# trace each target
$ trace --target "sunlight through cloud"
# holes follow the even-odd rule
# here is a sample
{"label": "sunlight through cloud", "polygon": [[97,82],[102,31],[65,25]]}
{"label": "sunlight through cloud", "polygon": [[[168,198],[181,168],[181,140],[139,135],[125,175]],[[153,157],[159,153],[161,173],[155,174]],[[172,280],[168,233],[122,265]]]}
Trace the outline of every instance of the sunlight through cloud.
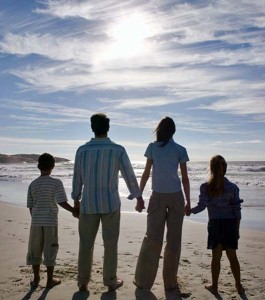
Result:
{"label": "sunlight through cloud", "polygon": [[108,56],[111,58],[123,58],[135,56],[141,54],[150,50],[150,43],[146,40],[153,35],[153,29],[150,25],[146,20],[145,14],[135,13],[127,17],[122,18],[121,20],[111,25],[108,34],[113,41],[108,50]]}

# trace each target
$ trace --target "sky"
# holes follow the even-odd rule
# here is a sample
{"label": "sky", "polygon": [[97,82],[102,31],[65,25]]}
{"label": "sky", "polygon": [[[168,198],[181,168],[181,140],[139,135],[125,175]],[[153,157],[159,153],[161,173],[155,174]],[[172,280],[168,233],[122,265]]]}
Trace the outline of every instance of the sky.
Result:
{"label": "sky", "polygon": [[132,161],[145,161],[144,153],[148,144],[155,140],[154,131],[161,118],[168,116],[174,119],[176,126],[175,141],[186,147],[191,161],[208,161],[214,154],[221,154],[228,160],[265,160],[265,1],[257,0],[192,0],[188,1],[170,0],[97,0],[91,1],[69,0],[0,0],[0,153],[10,154],[46,152],[73,160],[78,147],[93,138],[90,126],[90,115],[103,111],[110,119],[111,125],[109,136],[113,141],[125,147]]}

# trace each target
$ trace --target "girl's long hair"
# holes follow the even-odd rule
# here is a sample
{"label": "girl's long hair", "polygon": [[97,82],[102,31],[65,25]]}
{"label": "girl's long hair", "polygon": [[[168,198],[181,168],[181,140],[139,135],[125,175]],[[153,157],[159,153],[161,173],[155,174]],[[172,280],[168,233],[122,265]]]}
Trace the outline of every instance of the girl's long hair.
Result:
{"label": "girl's long hair", "polygon": [[223,194],[224,192],[224,177],[226,173],[227,168],[227,164],[224,158],[220,155],[213,156],[210,162],[210,178],[208,182],[208,193],[210,197],[215,197]]}
{"label": "girl's long hair", "polygon": [[169,117],[164,117],[159,123],[156,129],[155,130],[156,136],[156,140],[159,142],[164,142],[159,146],[161,147],[165,146],[168,142],[173,136],[176,130],[174,120]]}

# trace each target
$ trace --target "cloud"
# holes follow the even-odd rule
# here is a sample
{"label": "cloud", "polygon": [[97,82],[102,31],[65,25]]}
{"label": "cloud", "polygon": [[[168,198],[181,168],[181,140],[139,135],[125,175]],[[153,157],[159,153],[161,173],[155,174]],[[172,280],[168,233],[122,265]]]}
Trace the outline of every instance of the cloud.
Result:
{"label": "cloud", "polygon": [[249,140],[245,141],[235,141],[234,144],[257,144],[264,143],[260,140]]}
{"label": "cloud", "polygon": [[[265,39],[264,3],[259,0],[219,1],[157,1],[149,0],[145,1],[133,0],[128,1],[106,0],[98,1],[46,0],[33,2],[24,9],[17,9],[17,4],[1,11],[0,30],[1,74],[6,84],[3,89],[5,97],[13,100],[1,99],[6,129],[25,128],[25,134],[34,132],[34,128],[44,135],[53,125],[53,130],[64,132],[66,124],[78,123],[81,128],[88,121],[88,116],[97,111],[106,111],[115,127],[121,132],[139,128],[147,135],[156,127],[158,119],[164,115],[171,115],[175,120],[183,135],[209,137],[209,141],[215,138],[216,134],[232,137],[240,135],[239,143],[230,145],[231,149],[245,140],[249,146],[258,144],[250,141],[258,141],[262,127],[255,128],[265,121],[264,101]],[[125,35],[124,41],[117,37],[117,29],[123,20],[130,19],[135,13],[143,19],[148,33],[141,38],[139,45],[136,38],[132,43],[132,34]],[[62,94],[65,105],[60,104]]]}
{"label": "cloud", "polygon": [[[264,21],[259,13],[264,11],[264,5],[259,1],[254,1],[250,4],[246,1],[241,0],[240,4],[225,0],[220,0],[207,5],[185,4],[177,4],[173,2],[168,5],[160,6],[158,2],[147,1],[145,5],[135,1],[127,1],[123,3],[115,1],[103,1],[91,3],[76,1],[46,1],[42,7],[35,9],[35,13],[49,15],[63,18],[78,17],[84,18],[90,22],[71,34],[60,32],[53,28],[48,18],[42,29],[36,32],[34,26],[19,34],[5,33],[0,45],[3,52],[13,54],[26,55],[34,53],[46,56],[52,59],[63,60],[72,59],[74,63],[81,62],[94,65],[101,68],[105,65],[114,67],[121,59],[121,63],[149,66],[151,61],[154,66],[162,65],[167,66],[179,63],[192,65],[210,62],[217,65],[230,65],[238,63],[251,64],[259,63],[265,65],[264,50],[264,38],[262,38],[262,26],[264,29]],[[153,34],[147,39],[152,46],[144,58],[140,56],[136,60],[129,61],[120,57],[114,60],[110,53],[112,42],[109,33],[111,26],[123,18],[132,15],[137,11],[144,15],[148,25],[152,30]],[[241,47],[233,47],[237,44]],[[246,24],[252,25],[247,27]]]}
{"label": "cloud", "polygon": [[125,99],[118,100],[106,99],[100,99],[100,102],[109,104],[115,107],[115,109],[122,109],[120,110],[127,109],[135,109],[152,107],[159,106],[163,106],[169,104],[175,103],[176,101],[177,100],[163,98],[162,96],[161,98],[155,97],[147,97],[149,98],[145,98]]}
{"label": "cloud", "polygon": [[124,10],[126,11],[131,8],[135,8],[137,1],[126,1],[122,2],[114,0],[106,0],[89,2],[85,1],[59,0],[47,0],[44,4],[42,8],[37,8],[33,11],[38,14],[45,14],[61,18],[68,18],[70,17],[83,18],[87,20],[99,20],[110,17],[114,15],[119,15],[119,12]]}
{"label": "cloud", "polygon": [[[35,114],[36,117],[31,116],[30,118],[33,120],[38,119],[39,115],[47,116],[48,115],[50,116],[67,117],[68,123],[72,117],[72,121],[76,121],[81,120],[81,122],[85,120],[87,121],[88,117],[93,113],[91,110],[79,108],[72,107],[68,107],[63,105],[55,104],[44,102],[38,102],[22,100],[10,100],[5,103],[0,105],[3,107],[10,108],[22,111],[29,114]],[[27,119],[26,115],[18,117],[16,118]]]}
{"label": "cloud", "polygon": [[44,8],[36,8],[33,12],[40,14],[47,14],[58,17],[62,18],[69,17],[81,17],[87,19],[91,19],[95,17],[93,7],[95,6],[90,3],[84,2],[78,2],[61,0],[57,1],[51,0],[47,0],[49,1],[44,2],[45,6]]}
{"label": "cloud", "polygon": [[[13,113],[8,116],[12,120],[18,121],[18,127],[21,128],[22,124],[32,131],[41,129],[41,127],[53,128],[53,130],[59,129],[61,125],[73,123],[84,123],[88,124],[90,116],[98,111],[105,112],[104,107],[96,111],[84,108],[78,108],[71,106],[62,105],[45,102],[20,100],[8,100],[0,104],[0,107],[7,109],[12,109]],[[115,109],[108,109],[106,114],[110,117],[112,125],[117,125],[123,127],[155,128],[154,122],[147,118],[135,116],[131,116],[130,113],[122,112],[116,112]]]}
{"label": "cloud", "polygon": [[[88,124],[90,116],[96,112],[92,110],[88,109],[56,104],[45,102],[38,102],[22,100],[9,100],[0,105],[3,108],[12,110],[12,114],[8,116],[12,122],[13,129],[18,128],[23,128],[30,132],[39,132],[48,128],[52,128],[53,132],[58,131],[63,131],[65,124]],[[122,102],[120,100],[116,103],[111,100],[105,99],[103,104],[110,104],[97,110],[99,112],[107,112],[107,115],[110,117],[112,126],[117,126],[123,128],[135,128],[150,129],[151,133],[157,125],[158,119],[154,118],[154,114],[149,112],[149,105],[139,105],[139,109],[148,109],[142,111],[141,114],[131,115],[132,104],[137,100],[129,101],[122,110],[119,106]],[[194,119],[194,117],[169,110],[167,111],[160,111],[160,118],[169,115],[175,120],[176,126],[180,129],[190,132],[215,133],[223,134],[232,133],[239,133],[235,128],[235,123],[231,124],[225,124],[221,121],[216,120],[212,121],[208,118],[198,118]],[[145,101],[152,101],[152,98]]]}
{"label": "cloud", "polygon": [[[24,83],[20,84],[21,89],[26,90],[35,90],[42,93],[46,93],[58,91],[73,91],[85,93],[86,91],[93,90],[140,89],[146,90],[156,88],[164,91],[165,95],[169,97],[173,95],[176,102],[183,101],[189,101],[199,97],[211,97],[224,96],[234,90],[238,91],[238,86],[242,86],[240,80],[226,80],[226,77],[233,76],[232,72],[222,69],[208,68],[188,68],[190,67],[160,68],[152,67],[144,69],[138,68],[122,68],[99,70],[95,70],[83,64],[74,64],[71,62],[57,63],[48,65],[36,64],[32,67],[23,68],[10,70],[10,73],[24,80]],[[243,88],[248,90],[248,85]]]}
{"label": "cloud", "polygon": [[64,61],[73,60],[77,63],[80,62],[85,62],[88,66],[91,62],[91,53],[95,52],[97,48],[101,46],[100,44],[92,43],[88,41],[88,37],[82,37],[66,36],[68,37],[60,36],[55,36],[49,33],[41,34],[30,33],[20,34],[7,33],[4,37],[0,43],[0,51],[4,53],[27,56],[26,55],[36,54],[47,57],[52,60]]}
{"label": "cloud", "polygon": [[232,99],[228,99],[220,101],[215,102],[208,105],[202,105],[197,108],[225,112],[238,115],[244,115],[261,114],[265,114],[265,100],[263,99],[239,98],[236,98]]}
{"label": "cloud", "polygon": [[[4,33],[0,45],[1,52],[13,55],[28,56],[32,54],[37,54],[51,60],[35,61],[34,66],[30,63],[22,68],[14,67],[8,71],[26,83],[18,85],[24,90],[35,90],[42,93],[68,90],[82,92],[93,89],[163,88],[172,90],[178,88],[190,93],[199,90],[202,94],[194,97],[217,95],[221,84],[214,83],[212,79],[221,73],[231,76],[231,71],[212,67],[215,66],[231,66],[239,64],[250,65],[265,65],[265,45],[261,29],[264,23],[258,12],[263,11],[264,7],[260,1],[254,1],[250,4],[246,1],[241,1],[240,6],[230,1],[222,0],[210,4],[206,2],[202,5],[194,4],[169,2],[163,6],[154,1],[139,5],[138,1],[131,1],[123,3],[110,0],[91,3],[76,1],[54,1],[50,0],[42,3],[34,12],[38,14],[61,18],[78,17],[86,18],[88,23],[81,26],[79,30],[71,34],[59,31],[50,24],[49,19],[45,19],[42,30],[35,31],[33,26],[29,29],[16,33],[10,32]],[[153,34],[145,42],[147,46],[144,53],[140,53],[135,57],[127,57],[125,52],[116,57],[109,53],[113,43],[108,29],[125,16],[129,16],[138,9],[143,15],[147,16],[147,24],[153,29]],[[201,87],[213,90],[209,93],[203,93]],[[239,70],[234,76],[242,77]],[[245,25],[251,23],[251,30]],[[229,83],[225,83],[224,91]]]}

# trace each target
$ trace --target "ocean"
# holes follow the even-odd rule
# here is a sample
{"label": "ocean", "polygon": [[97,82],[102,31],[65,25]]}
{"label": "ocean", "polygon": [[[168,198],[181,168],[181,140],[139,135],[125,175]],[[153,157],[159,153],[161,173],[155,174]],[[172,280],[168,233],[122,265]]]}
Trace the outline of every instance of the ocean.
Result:
{"label": "ocean", "polygon": [[[233,182],[237,184],[240,189],[240,196],[244,201],[242,204],[242,227],[252,229],[265,231],[265,161],[232,161],[228,163],[227,177]],[[26,206],[27,187],[32,180],[39,176],[39,171],[36,164],[30,163],[24,163],[20,164],[0,164],[0,201],[2,201],[21,206]],[[209,162],[189,162],[188,167],[191,189],[191,202],[192,206],[197,204],[200,184],[208,180],[209,172]],[[69,201],[71,201],[71,188],[73,169],[73,162],[67,162],[65,163],[57,163],[52,175],[53,176],[61,179],[65,187]],[[124,180],[120,176],[119,187],[120,193],[122,200],[122,204],[121,208],[124,213],[136,213],[134,209],[135,201],[131,201],[126,199],[129,193]],[[144,166],[144,162],[134,162],[133,166],[136,176],[139,182],[143,171]],[[207,213],[206,210],[204,212],[188,217],[192,220],[205,223],[207,222]],[[149,197],[151,193],[151,179],[149,179],[143,195],[147,206]]]}

